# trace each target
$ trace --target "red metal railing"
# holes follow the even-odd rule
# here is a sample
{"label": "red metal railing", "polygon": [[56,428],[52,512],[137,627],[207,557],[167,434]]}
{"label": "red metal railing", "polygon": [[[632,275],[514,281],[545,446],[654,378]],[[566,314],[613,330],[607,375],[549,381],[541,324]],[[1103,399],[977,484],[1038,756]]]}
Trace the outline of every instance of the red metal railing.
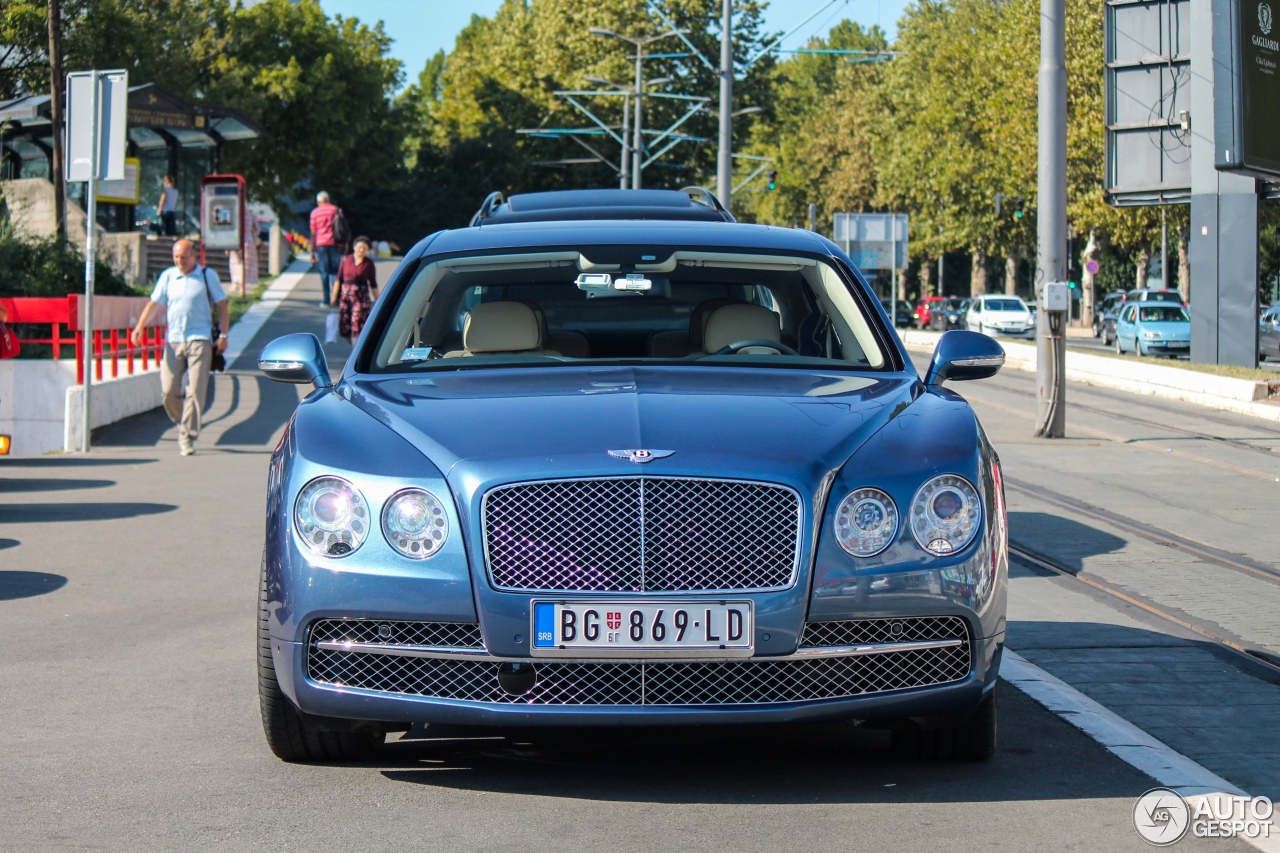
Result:
{"label": "red metal railing", "polygon": [[[144,297],[96,296],[93,301],[93,330],[91,343],[93,354],[95,380],[100,381],[107,375],[113,378],[121,375],[122,361],[125,375],[133,375],[136,362],[144,372],[162,359],[166,330],[164,309],[153,312],[140,344],[135,346],[131,340],[131,333],[149,300]],[[7,324],[38,324],[52,327],[48,337],[17,336],[22,344],[51,345],[53,359],[61,359],[63,348],[73,348],[77,366],[77,383],[83,384],[84,350],[82,295],[72,295],[59,298],[0,298],[0,306],[8,312]],[[104,369],[104,364],[109,364],[109,375]]]}

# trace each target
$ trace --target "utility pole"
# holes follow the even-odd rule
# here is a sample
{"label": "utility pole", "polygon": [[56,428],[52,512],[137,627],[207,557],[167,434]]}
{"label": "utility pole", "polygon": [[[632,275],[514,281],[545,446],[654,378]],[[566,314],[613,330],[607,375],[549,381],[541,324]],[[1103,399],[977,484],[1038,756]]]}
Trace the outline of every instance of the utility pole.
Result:
{"label": "utility pole", "polygon": [[638,190],[642,188],[642,162],[644,149],[642,135],[643,122],[642,113],[643,89],[643,44],[636,40],[634,95],[635,99],[634,136],[632,144],[632,167],[631,172],[632,188]]}
{"label": "utility pole", "polygon": [[1064,0],[1041,0],[1041,25],[1038,109],[1038,249],[1036,278],[1037,310],[1036,344],[1037,348],[1037,436],[1059,438],[1065,436],[1065,312],[1046,310],[1046,285],[1050,282],[1060,282],[1066,278],[1066,94]]}
{"label": "utility pole", "polygon": [[48,0],[47,18],[49,41],[52,152],[51,175],[54,191],[55,217],[55,236],[58,241],[63,241],[67,238],[66,219],[66,203],[62,133],[64,121],[63,112],[64,106],[60,10],[61,0]]}
{"label": "utility pole", "polygon": [[733,57],[731,0],[723,0],[720,79],[719,136],[717,186],[717,194],[721,203],[727,211],[731,208],[732,185],[732,119]]}

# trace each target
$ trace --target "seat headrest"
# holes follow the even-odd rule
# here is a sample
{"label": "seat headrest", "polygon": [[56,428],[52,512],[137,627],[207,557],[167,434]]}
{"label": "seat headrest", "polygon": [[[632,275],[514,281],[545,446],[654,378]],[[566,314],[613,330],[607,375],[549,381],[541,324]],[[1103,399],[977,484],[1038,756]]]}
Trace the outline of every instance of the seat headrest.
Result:
{"label": "seat headrest", "polygon": [[535,312],[529,305],[520,302],[502,301],[476,305],[470,310],[464,323],[463,334],[463,344],[466,351],[473,353],[513,352],[540,349],[543,343],[542,327]]}
{"label": "seat headrest", "polygon": [[691,313],[688,337],[690,346],[695,351],[701,351],[704,339],[706,323],[712,313],[717,309],[726,305],[735,304],[745,304],[742,300],[723,297],[717,297],[702,301],[693,308]]}
{"label": "seat headrest", "polygon": [[712,312],[707,321],[704,336],[704,351],[711,354],[732,343],[743,340],[758,339],[781,342],[779,316],[765,307],[743,303],[723,306]]}

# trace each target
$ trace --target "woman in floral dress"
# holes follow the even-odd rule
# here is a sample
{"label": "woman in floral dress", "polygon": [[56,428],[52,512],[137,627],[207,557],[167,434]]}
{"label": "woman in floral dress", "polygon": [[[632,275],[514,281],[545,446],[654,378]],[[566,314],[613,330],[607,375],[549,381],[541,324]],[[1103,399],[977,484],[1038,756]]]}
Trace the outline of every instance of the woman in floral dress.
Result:
{"label": "woman in floral dress", "polygon": [[332,304],[339,308],[339,334],[350,343],[360,334],[373,301],[378,297],[375,262],[369,257],[371,243],[368,237],[360,236],[354,240],[352,253],[341,260],[336,277],[340,285],[332,295]]}

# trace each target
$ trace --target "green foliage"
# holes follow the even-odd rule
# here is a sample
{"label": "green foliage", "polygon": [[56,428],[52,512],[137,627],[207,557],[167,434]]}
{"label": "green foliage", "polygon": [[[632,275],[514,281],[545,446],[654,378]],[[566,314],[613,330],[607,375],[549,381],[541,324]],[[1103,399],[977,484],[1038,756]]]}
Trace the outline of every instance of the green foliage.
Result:
{"label": "green foliage", "polygon": [[[7,222],[0,222],[0,293],[7,297],[60,297],[75,293],[83,293],[85,286],[85,262],[82,254],[69,244],[51,239],[21,239],[14,235]],[[120,276],[99,260],[95,268],[95,293],[102,295],[140,295]]]}
{"label": "green foliage", "polygon": [[[864,211],[873,201],[876,185],[866,118],[871,97],[882,77],[882,63],[851,63],[848,56],[836,54],[801,54],[778,64],[771,74],[772,108],[751,130],[751,143],[747,153],[774,158],[770,167],[778,171],[776,191],[760,194],[765,182],[759,178],[735,196],[735,209],[742,218],[796,225],[806,222],[809,202],[817,204],[817,219],[823,231],[836,211]],[[876,27],[868,29],[846,20],[833,27],[827,38],[810,40],[806,49],[879,51],[887,48],[885,34]]]}

